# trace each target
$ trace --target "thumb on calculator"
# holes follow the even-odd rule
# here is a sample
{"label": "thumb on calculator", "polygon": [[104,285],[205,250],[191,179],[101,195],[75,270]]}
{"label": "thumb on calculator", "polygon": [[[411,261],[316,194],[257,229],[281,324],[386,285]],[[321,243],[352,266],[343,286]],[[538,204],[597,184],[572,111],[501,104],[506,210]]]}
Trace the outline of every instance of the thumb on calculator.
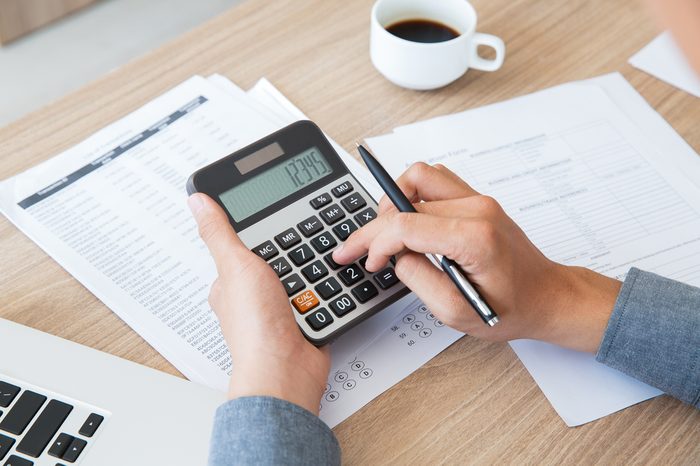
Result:
{"label": "thumb on calculator", "polygon": [[235,232],[222,208],[206,194],[194,193],[187,201],[199,228],[199,233],[209,250],[216,264],[218,276],[211,288],[209,302],[217,316],[231,355],[233,370],[229,387],[229,399],[250,396],[270,396],[294,403],[317,415],[330,368],[330,353],[328,348],[316,348],[304,338],[296,323],[287,294],[273,269],[264,261],[248,249]]}

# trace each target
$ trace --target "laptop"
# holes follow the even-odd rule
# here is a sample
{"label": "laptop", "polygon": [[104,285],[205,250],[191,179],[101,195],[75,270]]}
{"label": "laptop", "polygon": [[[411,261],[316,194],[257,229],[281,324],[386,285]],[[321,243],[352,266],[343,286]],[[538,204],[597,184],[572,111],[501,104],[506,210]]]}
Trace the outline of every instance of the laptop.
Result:
{"label": "laptop", "polygon": [[215,409],[226,400],[223,393],[122,359],[0,318],[0,466],[63,465],[186,465],[206,464],[209,442]]}

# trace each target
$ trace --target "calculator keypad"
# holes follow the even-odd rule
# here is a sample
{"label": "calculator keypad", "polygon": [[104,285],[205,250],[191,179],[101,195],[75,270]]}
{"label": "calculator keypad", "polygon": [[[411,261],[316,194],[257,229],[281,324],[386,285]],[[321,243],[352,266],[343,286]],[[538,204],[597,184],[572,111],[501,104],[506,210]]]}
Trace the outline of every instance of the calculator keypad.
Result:
{"label": "calculator keypad", "polygon": [[288,295],[290,296],[305,288],[305,284],[301,278],[298,274],[294,273],[294,274],[284,278],[281,280]]}
{"label": "calculator keypad", "polygon": [[342,206],[349,212],[352,213],[366,206],[366,202],[364,198],[358,193],[352,193],[352,194],[342,199],[341,202]]}
{"label": "calculator keypad", "polygon": [[298,243],[301,242],[301,238],[297,232],[293,228],[289,228],[281,233],[274,237],[275,241],[279,244],[282,249],[286,250]]}
{"label": "calculator keypad", "polygon": [[333,204],[319,212],[324,221],[329,225],[331,225],[345,217],[345,213],[338,204]]}
{"label": "calculator keypad", "polygon": [[341,241],[345,241],[349,237],[351,233],[357,230],[357,225],[350,219],[348,219],[333,227],[333,231],[338,237]]}
{"label": "calculator keypad", "polygon": [[313,283],[328,275],[329,272],[327,268],[321,261],[317,260],[309,265],[302,269],[302,274],[307,278],[309,282]]}
{"label": "calculator keypad", "polygon": [[289,257],[295,265],[300,266],[313,259],[315,256],[313,252],[310,247],[306,244],[302,244],[297,248],[293,249],[288,255]]}
{"label": "calculator keypad", "polygon": [[333,236],[329,232],[325,232],[313,238],[310,242],[311,244],[318,253],[321,254],[333,248],[337,245],[337,242]]}
{"label": "calculator keypad", "polygon": [[314,215],[299,223],[297,227],[306,238],[310,237],[324,228],[320,220]]}
{"label": "calculator keypad", "polygon": [[[252,231],[248,234],[253,237],[266,229],[277,235],[252,249],[254,253],[265,260],[278,276],[288,295],[299,325],[310,338],[320,338],[333,333],[344,325],[379,305],[388,301],[392,294],[402,296],[407,292],[400,284],[391,265],[376,273],[368,272],[364,267],[365,257],[352,264],[338,265],[332,258],[332,251],[360,227],[376,218],[376,206],[361,188],[356,189],[349,180],[340,180],[326,192],[322,191],[294,204],[294,208],[282,214],[273,215],[257,232]],[[277,231],[270,226],[282,220],[290,227],[283,231],[285,223]]]}

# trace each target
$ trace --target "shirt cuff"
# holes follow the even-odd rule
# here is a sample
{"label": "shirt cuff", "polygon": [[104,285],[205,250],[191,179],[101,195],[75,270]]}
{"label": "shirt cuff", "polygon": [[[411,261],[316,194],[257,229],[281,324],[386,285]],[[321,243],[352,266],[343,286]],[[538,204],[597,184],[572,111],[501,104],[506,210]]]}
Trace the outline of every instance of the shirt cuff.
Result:
{"label": "shirt cuff", "polygon": [[651,385],[687,403],[700,407],[700,289],[647,272],[632,268],[629,272],[618,297],[596,357],[598,361]]}
{"label": "shirt cuff", "polygon": [[295,404],[272,397],[257,396],[233,399],[220,406],[216,412],[210,448],[209,465],[283,464],[287,465],[310,464],[339,465],[341,456],[338,442],[330,428],[314,414]]}

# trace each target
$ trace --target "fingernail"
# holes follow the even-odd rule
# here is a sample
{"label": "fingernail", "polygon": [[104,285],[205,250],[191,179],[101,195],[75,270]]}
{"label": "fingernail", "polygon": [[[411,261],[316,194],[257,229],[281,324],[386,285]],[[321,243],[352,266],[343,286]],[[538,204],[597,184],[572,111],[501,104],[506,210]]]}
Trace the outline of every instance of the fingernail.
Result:
{"label": "fingernail", "polygon": [[188,205],[195,219],[204,207],[204,203],[202,198],[199,194],[194,194],[188,198]]}

